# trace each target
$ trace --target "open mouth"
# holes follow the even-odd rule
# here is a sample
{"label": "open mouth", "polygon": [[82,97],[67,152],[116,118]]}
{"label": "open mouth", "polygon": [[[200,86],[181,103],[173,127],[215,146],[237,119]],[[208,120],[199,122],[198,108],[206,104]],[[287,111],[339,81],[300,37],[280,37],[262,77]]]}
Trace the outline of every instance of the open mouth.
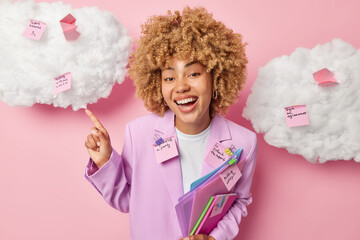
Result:
{"label": "open mouth", "polygon": [[192,97],[188,98],[175,101],[176,104],[181,107],[189,107],[193,105],[197,102],[198,98],[196,97]]}

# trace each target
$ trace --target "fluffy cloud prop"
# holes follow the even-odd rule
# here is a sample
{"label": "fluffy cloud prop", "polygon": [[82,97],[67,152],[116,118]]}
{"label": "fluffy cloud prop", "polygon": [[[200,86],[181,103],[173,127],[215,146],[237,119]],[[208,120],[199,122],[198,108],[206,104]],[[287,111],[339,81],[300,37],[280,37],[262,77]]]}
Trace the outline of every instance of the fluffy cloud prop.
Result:
{"label": "fluffy cloud prop", "polygon": [[[330,160],[354,160],[360,163],[360,53],[348,43],[335,38],[333,41],[322,45],[318,45],[312,49],[298,48],[289,56],[283,56],[272,60],[265,66],[259,69],[257,78],[252,88],[252,92],[249,96],[242,115],[251,121],[255,130],[259,133],[264,133],[264,140],[271,145],[281,148],[285,148],[291,153],[303,155],[308,161],[314,163],[318,161],[322,163]],[[306,104],[310,125],[289,128],[286,124],[284,107]],[[313,73],[323,68],[327,68],[334,73],[335,78],[339,84],[325,87],[319,86],[313,77]]]}
{"label": "fluffy cloud prop", "polygon": [[[30,106],[36,103],[51,104],[55,106],[64,107],[71,105],[74,110],[86,107],[87,104],[96,102],[100,98],[105,98],[109,96],[113,86],[116,82],[120,83],[124,80],[126,73],[126,67],[131,48],[132,39],[128,36],[126,30],[112,13],[100,10],[95,7],[86,7],[79,9],[72,9],[70,5],[65,5],[61,2],[48,3],[44,2],[35,3],[31,0],[20,2],[0,1],[0,73],[1,77],[0,84],[0,100],[11,105]],[[59,21],[70,13],[76,18],[77,31],[81,34],[76,41],[66,41]],[[39,41],[23,37],[22,35],[28,24],[29,19],[39,20],[47,24],[46,30]],[[72,79],[72,89],[54,95],[55,79],[53,78],[71,71]]]}

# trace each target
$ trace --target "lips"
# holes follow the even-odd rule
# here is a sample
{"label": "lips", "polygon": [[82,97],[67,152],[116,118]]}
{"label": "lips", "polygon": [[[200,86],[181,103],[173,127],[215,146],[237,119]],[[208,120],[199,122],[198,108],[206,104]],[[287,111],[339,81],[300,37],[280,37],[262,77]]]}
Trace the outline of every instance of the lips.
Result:
{"label": "lips", "polygon": [[175,100],[175,103],[180,106],[187,106],[192,105],[196,102],[198,98],[196,97],[190,97],[188,98],[187,98],[179,100]]}
{"label": "lips", "polygon": [[186,113],[186,112],[190,112],[196,107],[198,100],[197,102],[198,98],[199,97],[194,96],[183,98],[174,101],[177,105],[180,111]]}

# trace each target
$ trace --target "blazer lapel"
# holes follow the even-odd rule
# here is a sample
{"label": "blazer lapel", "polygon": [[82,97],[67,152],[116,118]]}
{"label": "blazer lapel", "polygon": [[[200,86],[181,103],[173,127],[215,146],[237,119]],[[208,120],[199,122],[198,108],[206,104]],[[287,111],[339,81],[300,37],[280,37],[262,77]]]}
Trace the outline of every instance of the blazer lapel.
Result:
{"label": "blazer lapel", "polygon": [[205,158],[208,153],[211,149],[215,143],[220,143],[226,146],[225,142],[232,139],[230,130],[227,121],[221,116],[217,114],[212,120],[210,131],[210,135],[207,143],[202,169],[202,176],[203,176],[211,171],[215,169],[215,168],[208,164],[205,160]]}
{"label": "blazer lapel", "polygon": [[[160,164],[161,171],[166,185],[174,206],[178,203],[178,199],[183,195],[183,191],[181,169],[179,156],[175,157],[158,164]],[[174,115],[172,111],[167,111],[161,119],[160,117],[154,128],[155,132],[154,135],[164,138],[175,137],[177,144],[177,138],[175,129],[174,124]]]}

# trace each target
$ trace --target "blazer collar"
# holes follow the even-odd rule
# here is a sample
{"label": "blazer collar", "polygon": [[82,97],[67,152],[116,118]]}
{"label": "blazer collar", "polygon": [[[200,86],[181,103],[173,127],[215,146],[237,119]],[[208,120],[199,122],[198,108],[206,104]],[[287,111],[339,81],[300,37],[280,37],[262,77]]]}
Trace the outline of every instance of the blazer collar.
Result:
{"label": "blazer collar", "polygon": [[174,113],[170,110],[169,110],[165,112],[163,117],[162,118],[158,118],[158,120],[156,123],[154,128],[155,130],[156,131],[161,134],[165,134],[166,136],[174,132],[175,132],[175,118]]}
{"label": "blazer collar", "polygon": [[212,137],[219,142],[222,142],[226,140],[231,140],[231,132],[230,132],[227,120],[221,116],[217,114],[212,120],[210,134],[211,138]]}

